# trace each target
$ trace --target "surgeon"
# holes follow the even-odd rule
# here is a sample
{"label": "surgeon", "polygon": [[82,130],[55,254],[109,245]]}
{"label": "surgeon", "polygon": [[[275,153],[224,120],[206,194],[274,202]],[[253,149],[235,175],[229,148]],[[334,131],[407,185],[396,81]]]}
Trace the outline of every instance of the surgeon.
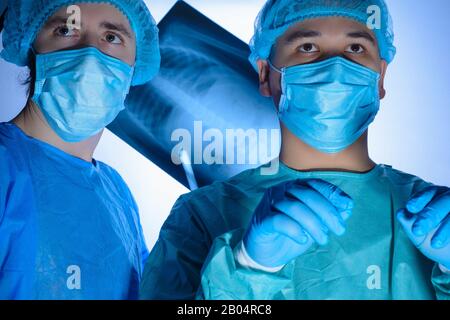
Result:
{"label": "surgeon", "polygon": [[375,163],[368,155],[368,128],[375,118],[385,94],[384,81],[388,65],[395,57],[392,25],[387,6],[383,0],[277,0],[267,2],[258,17],[252,43],[250,60],[258,73],[261,94],[273,99],[281,123],[282,143],[278,171],[270,176],[261,168],[246,171],[225,182],[219,182],[181,197],[175,205],[147,262],[141,287],[141,298],[180,299],[204,298],[209,299],[448,299],[450,295],[450,188],[436,186],[386,165]]}
{"label": "surgeon", "polygon": [[17,65],[30,67],[31,75],[29,98],[22,112],[10,122],[0,124],[0,299],[136,299],[144,263],[148,256],[136,204],[126,184],[114,169],[92,157],[105,127],[124,109],[124,101],[131,86],[144,84],[158,72],[160,61],[157,27],[144,2],[139,0],[74,1],[60,0],[11,0],[8,4],[3,35],[2,58]]}

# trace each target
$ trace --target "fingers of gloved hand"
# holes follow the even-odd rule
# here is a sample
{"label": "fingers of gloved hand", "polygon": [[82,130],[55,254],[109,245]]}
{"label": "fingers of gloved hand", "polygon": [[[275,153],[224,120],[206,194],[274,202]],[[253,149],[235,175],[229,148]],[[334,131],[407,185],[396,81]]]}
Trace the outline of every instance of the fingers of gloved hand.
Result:
{"label": "fingers of gloved hand", "polygon": [[305,184],[305,183],[317,191],[330,201],[338,210],[341,214],[343,219],[346,220],[351,216],[354,206],[354,202],[352,198],[339,188],[332,184],[322,180],[318,179],[311,179],[309,180],[300,180],[298,184]]}
{"label": "fingers of gloved hand", "polygon": [[416,236],[421,236],[426,234],[437,227],[447,217],[450,212],[450,192],[447,192],[434,198],[421,212],[417,213],[418,217],[413,226],[413,231]]}
{"label": "fingers of gloved hand", "polygon": [[297,200],[286,199],[276,203],[273,206],[276,210],[282,212],[296,221],[301,225],[306,232],[308,234],[320,245],[324,245],[328,243],[328,229],[322,222],[319,217],[312,212],[307,206]]}
{"label": "fingers of gloved hand", "polygon": [[414,194],[408,202],[406,207],[410,213],[416,214],[417,213],[421,212],[430,202],[435,196],[436,195],[438,191],[438,187],[434,186],[430,186]]}
{"label": "fingers of gloved hand", "polygon": [[440,249],[445,247],[450,244],[450,213],[444,220],[441,224],[438,229],[433,236],[431,240],[431,246],[436,249]]}
{"label": "fingers of gloved hand", "polygon": [[281,234],[289,238],[298,244],[303,245],[307,243],[309,239],[307,235],[302,227],[299,223],[289,216],[288,216],[283,213],[275,213],[267,219],[266,223],[268,232]]}
{"label": "fingers of gloved hand", "polygon": [[286,194],[300,201],[308,207],[316,214],[327,227],[330,230],[334,233],[339,236],[345,233],[345,224],[343,219],[340,214],[330,201],[321,194],[314,189],[306,186],[300,185],[294,185],[286,191]]}
{"label": "fingers of gloved hand", "polygon": [[269,202],[272,203],[280,201],[284,199],[285,197],[286,190],[290,188],[295,182],[295,180],[291,180],[293,181],[284,182],[271,187],[266,190],[266,194],[265,195]]}
{"label": "fingers of gloved hand", "polygon": [[402,209],[397,212],[397,218],[404,230],[407,235],[410,239],[416,246],[420,246],[425,240],[427,236],[416,236],[412,231],[412,227],[417,218],[417,216],[408,212],[406,209]]}

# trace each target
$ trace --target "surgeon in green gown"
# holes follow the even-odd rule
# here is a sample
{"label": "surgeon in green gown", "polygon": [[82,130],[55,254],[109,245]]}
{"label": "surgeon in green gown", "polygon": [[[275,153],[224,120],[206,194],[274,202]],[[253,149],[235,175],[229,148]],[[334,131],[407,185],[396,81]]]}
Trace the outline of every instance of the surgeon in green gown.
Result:
{"label": "surgeon in green gown", "polygon": [[[250,60],[259,74],[261,94],[272,98],[279,114],[282,133],[282,146],[279,158],[265,166],[244,172],[225,182],[218,182],[183,196],[176,203],[147,262],[141,286],[141,299],[357,299],[448,299],[450,294],[450,192],[448,187],[437,186],[383,164],[377,164],[370,158],[368,148],[368,127],[373,120],[385,95],[384,80],[387,69],[395,54],[390,16],[384,1],[348,0],[327,1],[323,0],[268,0],[258,17]],[[371,12],[380,13],[381,21],[372,21]]]}

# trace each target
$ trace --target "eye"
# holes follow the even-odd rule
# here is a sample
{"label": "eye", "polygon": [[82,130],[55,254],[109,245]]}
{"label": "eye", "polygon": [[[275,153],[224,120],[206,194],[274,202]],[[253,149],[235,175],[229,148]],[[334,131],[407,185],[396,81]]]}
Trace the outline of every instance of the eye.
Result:
{"label": "eye", "polygon": [[117,35],[113,33],[107,33],[105,37],[105,41],[112,44],[122,44],[122,39]]}
{"label": "eye", "polygon": [[346,52],[354,54],[361,54],[365,52],[365,50],[363,46],[359,44],[352,44],[347,48]]}
{"label": "eye", "polygon": [[299,48],[300,52],[307,53],[314,53],[319,52],[319,50],[314,44],[310,43],[308,43],[301,45]]}
{"label": "eye", "polygon": [[57,27],[54,32],[56,36],[63,37],[72,37],[76,35],[76,29],[74,28],[70,28],[65,25],[63,25],[58,27]]}

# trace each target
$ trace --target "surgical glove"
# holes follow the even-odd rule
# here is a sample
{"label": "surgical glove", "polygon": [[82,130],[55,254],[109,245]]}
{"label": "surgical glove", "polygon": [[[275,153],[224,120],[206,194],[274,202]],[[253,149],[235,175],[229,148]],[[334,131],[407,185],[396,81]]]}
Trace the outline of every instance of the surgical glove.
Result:
{"label": "surgical glove", "polygon": [[315,243],[322,245],[327,245],[330,231],[339,236],[345,233],[345,222],[350,216],[354,205],[352,199],[345,193],[337,187],[325,181],[316,179],[298,180],[282,183],[267,190],[255,211],[250,224],[244,236],[243,245],[249,257],[254,261],[264,267],[273,268],[283,266],[305,252]]}
{"label": "surgical glove", "polygon": [[430,259],[438,263],[446,269],[450,269],[450,189],[446,187],[441,187],[433,186],[424,189],[412,197],[407,204],[406,208],[399,210],[397,217],[409,238],[422,253]]}

